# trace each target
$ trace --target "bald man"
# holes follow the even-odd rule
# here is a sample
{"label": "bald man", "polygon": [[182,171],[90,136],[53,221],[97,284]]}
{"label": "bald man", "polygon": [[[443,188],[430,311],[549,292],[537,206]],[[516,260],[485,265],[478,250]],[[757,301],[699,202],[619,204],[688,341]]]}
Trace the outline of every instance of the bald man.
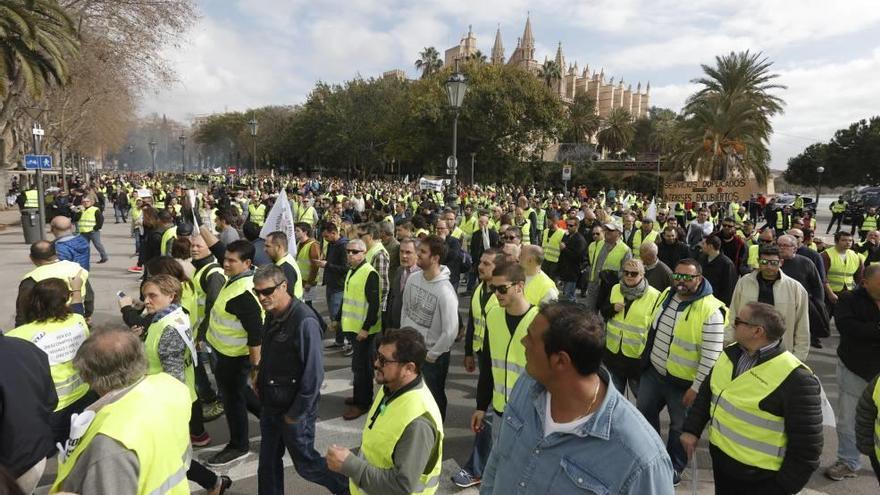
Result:
{"label": "bald man", "polygon": [[558,299],[559,292],[554,281],[541,269],[544,258],[544,253],[542,247],[535,245],[522,245],[519,257],[519,264],[523,267],[526,277],[524,292],[526,298],[530,304],[537,306],[543,303],[555,301]]}
{"label": "bald man", "polygon": [[55,239],[55,249],[59,259],[78,263],[85,270],[90,270],[90,244],[87,239],[74,233],[74,229],[70,218],[63,216],[55,216],[50,223],[50,229]]}

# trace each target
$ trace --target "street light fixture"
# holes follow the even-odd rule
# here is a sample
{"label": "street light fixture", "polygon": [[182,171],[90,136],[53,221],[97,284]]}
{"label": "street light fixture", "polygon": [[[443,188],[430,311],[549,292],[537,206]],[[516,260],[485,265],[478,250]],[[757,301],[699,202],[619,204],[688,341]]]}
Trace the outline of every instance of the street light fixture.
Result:
{"label": "street light fixture", "polygon": [[151,140],[148,144],[150,152],[152,164],[152,172],[155,177],[156,173],[156,153],[157,143]]}
{"label": "street light fixture", "polygon": [[253,171],[255,178],[257,175],[257,156],[256,139],[258,131],[258,121],[257,121],[254,113],[251,120],[247,122],[249,129],[250,133],[252,137],[253,145]]}
{"label": "street light fixture", "polygon": [[447,161],[447,174],[451,174],[451,189],[457,197],[457,186],[456,182],[457,170],[457,125],[460,111],[467,89],[467,81],[464,75],[456,71],[450,77],[446,82],[445,87],[449,104],[453,111],[454,115],[452,146],[452,154]]}
{"label": "street light fixture", "polygon": [[181,146],[182,160],[182,172],[185,176],[186,167],[185,169],[186,163],[185,147],[186,145],[186,135],[182,134],[178,138]]}
{"label": "street light fixture", "polygon": [[822,175],[826,169],[822,166],[816,167],[817,177],[817,185],[815,205],[818,210],[818,205],[821,187],[821,183]]}
{"label": "street light fixture", "polygon": [[124,167],[127,169],[130,167],[133,168],[133,157],[136,149],[135,145],[131,144],[129,145],[128,146],[128,150],[130,155],[129,162],[131,162]]}

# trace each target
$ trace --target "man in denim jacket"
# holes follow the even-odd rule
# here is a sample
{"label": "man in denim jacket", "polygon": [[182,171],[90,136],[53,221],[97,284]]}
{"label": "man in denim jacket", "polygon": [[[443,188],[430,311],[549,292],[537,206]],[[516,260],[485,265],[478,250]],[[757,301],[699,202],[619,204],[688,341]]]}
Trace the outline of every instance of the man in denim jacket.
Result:
{"label": "man in denim jacket", "polygon": [[674,493],[671,461],[660,438],[635,407],[611,386],[607,371],[600,367],[604,343],[602,323],[596,315],[575,304],[561,302],[542,307],[522,340],[526,350],[528,376],[521,377],[514,388],[504,413],[498,444],[494,446],[483,476],[481,494],[550,494],[599,493],[650,495],[670,495]]}

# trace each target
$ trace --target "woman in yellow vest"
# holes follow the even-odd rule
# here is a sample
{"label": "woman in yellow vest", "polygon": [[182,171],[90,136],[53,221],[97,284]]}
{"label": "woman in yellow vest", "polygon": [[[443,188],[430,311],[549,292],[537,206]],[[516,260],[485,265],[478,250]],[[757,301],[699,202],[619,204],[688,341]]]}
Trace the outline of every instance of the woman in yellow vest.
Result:
{"label": "woman in yellow vest", "polygon": [[63,442],[69,437],[70,421],[71,415],[80,413],[98,398],[94,393],[90,393],[88,385],[84,383],[73,365],[73,359],[80,346],[89,335],[89,328],[83,316],[82,291],[83,283],[81,278],[77,277],[70,280],[70,290],[67,282],[59,278],[48,278],[37,282],[31,291],[25,314],[26,323],[8,332],[6,336],[19,338],[32,342],[48,356],[52,378],[55,385],[58,402],[55,410],[49,418],[55,442]]}
{"label": "woman in yellow vest", "polygon": [[645,272],[643,263],[635,258],[622,263],[622,281],[612,287],[609,300],[601,305],[601,311],[606,320],[606,347],[603,358],[603,362],[609,370],[613,384],[624,395],[628,383],[633,396],[637,395],[639,378],[641,371],[641,357],[646,347],[648,334],[652,320],[653,311],[660,294],[658,290],[650,286],[644,276]]}
{"label": "woman in yellow vest", "polygon": [[[194,357],[196,353],[189,318],[180,303],[183,290],[180,280],[169,274],[160,274],[149,277],[142,287],[145,308],[149,315],[149,325],[146,329],[145,340],[145,348],[148,366],[147,374],[166,373],[183,382],[188,388],[192,404],[190,423],[190,438],[193,445],[208,445],[210,438],[202,422],[202,408],[195,391]],[[222,494],[232,483],[230,478],[213,473],[193,458],[186,476],[213,494]]]}

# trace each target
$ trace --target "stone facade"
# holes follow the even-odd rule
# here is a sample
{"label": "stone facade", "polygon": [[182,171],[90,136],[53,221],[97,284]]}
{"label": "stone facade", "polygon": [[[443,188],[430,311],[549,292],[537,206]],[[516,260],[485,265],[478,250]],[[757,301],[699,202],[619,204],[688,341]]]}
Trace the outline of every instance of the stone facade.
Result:
{"label": "stone facade", "polygon": [[[597,114],[604,119],[614,108],[623,108],[629,111],[635,119],[648,116],[650,83],[646,84],[644,91],[640,82],[634,90],[631,84],[625,84],[621,78],[616,84],[613,76],[606,82],[604,69],[590,71],[589,65],[579,70],[577,61],[567,66],[560,41],[558,45],[554,60],[560,68],[561,77],[551,83],[553,89],[564,102],[571,102],[576,95],[583,93],[590,95],[596,103]],[[489,63],[500,65],[505,64],[520,67],[538,76],[543,66],[535,58],[535,43],[530,18],[528,16],[522,37],[518,38],[516,47],[510,57],[505,61],[504,50],[500,27],[497,30],[491,54],[488,58]],[[444,66],[454,65],[457,60],[463,60],[477,52],[476,38],[470,26],[467,35],[462,38],[459,44],[445,50]]]}

